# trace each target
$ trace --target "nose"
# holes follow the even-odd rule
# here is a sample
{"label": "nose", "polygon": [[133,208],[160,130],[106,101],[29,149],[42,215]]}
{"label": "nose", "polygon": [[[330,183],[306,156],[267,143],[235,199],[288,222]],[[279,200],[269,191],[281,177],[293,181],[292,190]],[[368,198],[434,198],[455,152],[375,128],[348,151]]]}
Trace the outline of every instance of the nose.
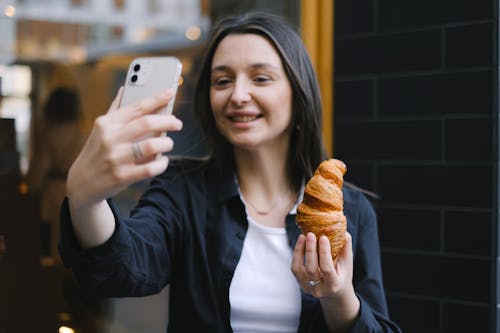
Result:
{"label": "nose", "polygon": [[231,94],[231,103],[238,106],[242,105],[246,103],[251,100],[251,96],[250,85],[244,78],[237,78],[234,84],[232,93]]}

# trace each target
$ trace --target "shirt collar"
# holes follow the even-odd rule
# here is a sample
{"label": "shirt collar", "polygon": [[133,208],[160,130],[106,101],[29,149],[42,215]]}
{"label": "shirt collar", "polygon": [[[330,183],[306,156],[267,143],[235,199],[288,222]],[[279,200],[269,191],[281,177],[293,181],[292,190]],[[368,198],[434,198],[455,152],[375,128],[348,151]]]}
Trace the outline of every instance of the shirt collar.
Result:
{"label": "shirt collar", "polygon": [[[222,181],[220,186],[221,190],[218,194],[218,201],[221,202],[225,201],[235,196],[241,196],[237,179],[236,172],[233,167],[232,170],[228,170],[222,175],[221,179]],[[298,194],[297,199],[292,207],[288,213],[292,215],[296,215],[298,206],[302,202],[304,195],[305,183],[303,182],[300,189]],[[233,176],[227,176],[232,175]]]}
{"label": "shirt collar", "polygon": [[214,185],[219,189],[217,192],[217,201],[220,203],[228,200],[236,196],[239,196],[237,185],[234,178],[235,170],[234,165],[231,164],[223,168],[219,168],[215,170],[219,175],[219,177],[214,177],[212,180],[219,183]]}

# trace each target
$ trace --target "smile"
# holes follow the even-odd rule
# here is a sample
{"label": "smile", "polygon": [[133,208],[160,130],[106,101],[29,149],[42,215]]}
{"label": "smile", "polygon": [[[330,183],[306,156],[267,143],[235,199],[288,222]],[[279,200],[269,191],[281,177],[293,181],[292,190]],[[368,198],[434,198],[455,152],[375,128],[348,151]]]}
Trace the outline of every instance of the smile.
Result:
{"label": "smile", "polygon": [[261,117],[260,115],[256,115],[254,116],[240,116],[230,117],[231,121],[238,122],[250,122],[255,120]]}

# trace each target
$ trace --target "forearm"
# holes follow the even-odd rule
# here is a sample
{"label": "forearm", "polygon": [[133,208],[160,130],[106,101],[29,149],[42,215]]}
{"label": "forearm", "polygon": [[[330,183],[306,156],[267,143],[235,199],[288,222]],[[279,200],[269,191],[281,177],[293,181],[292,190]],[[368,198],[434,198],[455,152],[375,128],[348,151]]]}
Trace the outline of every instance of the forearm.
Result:
{"label": "forearm", "polygon": [[323,314],[327,327],[331,333],[343,333],[348,331],[353,326],[359,315],[360,307],[360,302],[352,289],[344,295],[340,297],[331,298],[327,297],[321,298],[320,301]]}
{"label": "forearm", "polygon": [[106,201],[102,201],[96,204],[82,207],[76,207],[72,202],[71,198],[68,198],[71,217],[74,233],[80,246],[85,249],[96,247],[105,243],[112,235],[115,229],[115,220],[112,212],[107,202]]}

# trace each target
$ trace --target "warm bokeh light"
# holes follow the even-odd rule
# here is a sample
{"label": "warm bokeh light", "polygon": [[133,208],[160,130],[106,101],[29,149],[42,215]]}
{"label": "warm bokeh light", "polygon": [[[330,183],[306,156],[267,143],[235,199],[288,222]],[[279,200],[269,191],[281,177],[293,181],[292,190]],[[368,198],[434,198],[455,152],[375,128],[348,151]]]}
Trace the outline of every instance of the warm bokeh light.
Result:
{"label": "warm bokeh light", "polygon": [[58,332],[61,333],[75,333],[75,330],[69,327],[65,326],[61,326],[60,328],[59,326]]}
{"label": "warm bokeh light", "polygon": [[196,26],[191,26],[186,29],[185,36],[190,40],[198,40],[201,36],[201,31],[200,27]]}
{"label": "warm bokeh light", "polygon": [[27,186],[26,182],[22,181],[19,185],[19,190],[20,194],[26,195],[27,193],[28,195],[28,184]]}
{"label": "warm bokeh light", "polygon": [[87,52],[85,48],[81,46],[71,46],[73,47],[68,47],[66,48],[66,52],[68,59],[74,63],[84,63],[87,59]]}
{"label": "warm bokeh light", "polygon": [[4,14],[8,17],[12,17],[14,16],[16,12],[16,8],[14,6],[10,5],[9,5],[7,6],[6,6],[4,10]]}
{"label": "warm bokeh light", "polygon": [[0,255],[3,255],[6,251],[5,237],[4,235],[0,235]]}

